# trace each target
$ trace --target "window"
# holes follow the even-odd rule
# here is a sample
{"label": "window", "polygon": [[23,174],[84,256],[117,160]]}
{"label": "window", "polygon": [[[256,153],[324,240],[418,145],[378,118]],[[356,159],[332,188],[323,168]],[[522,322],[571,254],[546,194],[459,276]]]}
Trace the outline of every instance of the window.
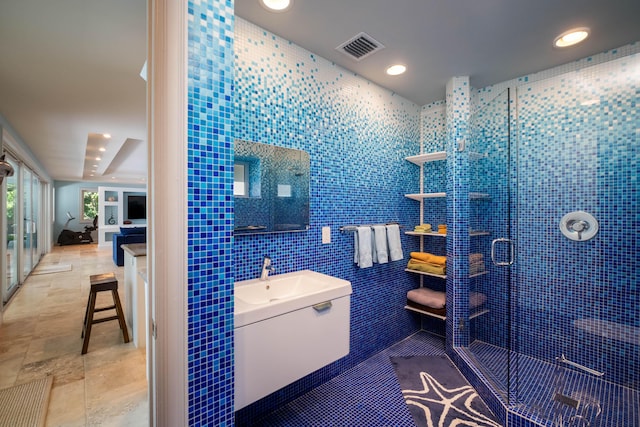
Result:
{"label": "window", "polygon": [[98,194],[97,190],[93,189],[81,189],[81,217],[80,222],[92,222],[94,218],[98,215]]}
{"label": "window", "polygon": [[248,180],[249,172],[249,165],[245,163],[241,162],[234,162],[234,196],[241,196],[248,197],[249,193],[249,184]]}

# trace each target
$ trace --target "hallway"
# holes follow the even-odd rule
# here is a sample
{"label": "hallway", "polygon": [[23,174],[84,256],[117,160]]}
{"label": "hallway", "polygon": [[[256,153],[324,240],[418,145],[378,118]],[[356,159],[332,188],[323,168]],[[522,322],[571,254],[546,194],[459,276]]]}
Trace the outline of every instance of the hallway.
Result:
{"label": "hallway", "polygon": [[[81,356],[82,340],[81,333],[89,289],[89,275],[114,271],[119,282],[119,294],[123,304],[127,304],[123,287],[123,267],[114,266],[110,249],[98,249],[96,244],[89,245],[56,246],[40,262],[39,267],[56,264],[72,264],[71,271],[30,276],[6,308],[0,328],[0,389],[23,383],[49,374],[55,376],[47,416],[47,426],[148,426],[148,408],[145,351],[135,347],[132,341],[124,345],[117,322],[107,322],[94,325],[87,355]],[[101,293],[96,307],[109,305],[111,299],[109,293]]]}

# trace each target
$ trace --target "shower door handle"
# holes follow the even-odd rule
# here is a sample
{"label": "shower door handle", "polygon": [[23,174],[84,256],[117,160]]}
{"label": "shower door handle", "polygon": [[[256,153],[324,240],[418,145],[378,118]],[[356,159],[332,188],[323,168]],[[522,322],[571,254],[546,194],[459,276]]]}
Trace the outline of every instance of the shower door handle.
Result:
{"label": "shower door handle", "polygon": [[[515,246],[513,240],[505,238],[499,238],[493,240],[491,246],[491,258],[494,265],[501,266],[509,266],[514,263],[515,253]],[[510,251],[510,257],[508,261],[496,261],[495,250],[497,243],[508,243]]]}

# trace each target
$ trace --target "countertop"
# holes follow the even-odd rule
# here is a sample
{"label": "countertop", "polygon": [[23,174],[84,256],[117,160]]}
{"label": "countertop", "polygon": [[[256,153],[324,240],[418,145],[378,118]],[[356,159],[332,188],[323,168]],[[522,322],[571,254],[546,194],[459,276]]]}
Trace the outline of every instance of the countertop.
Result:
{"label": "countertop", "polygon": [[146,256],[147,249],[146,247],[146,243],[132,243],[128,244],[122,244],[121,247],[124,251],[135,257],[144,256]]}

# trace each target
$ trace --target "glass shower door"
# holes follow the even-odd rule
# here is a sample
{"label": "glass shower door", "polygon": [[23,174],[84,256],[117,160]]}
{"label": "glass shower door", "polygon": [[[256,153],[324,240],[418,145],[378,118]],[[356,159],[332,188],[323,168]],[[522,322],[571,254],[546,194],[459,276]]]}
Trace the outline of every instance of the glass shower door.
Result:
{"label": "glass shower door", "polygon": [[[639,295],[637,291],[639,260],[637,255],[640,224],[638,217],[640,157],[638,124],[640,120],[640,57],[631,57],[518,87],[517,96],[518,111],[517,138],[518,198],[514,213],[517,217],[517,253],[515,277],[511,284],[515,299],[513,322],[515,338],[512,392],[524,409],[558,426],[623,427],[640,424],[640,368],[640,336]],[[579,218],[575,224],[582,230],[598,230],[590,240],[584,231],[562,231],[569,223],[567,218]]]}
{"label": "glass shower door", "polygon": [[511,225],[510,134],[510,91],[506,90],[477,108],[471,118],[469,149],[470,230],[469,267],[469,346],[465,351],[493,387],[507,402],[510,379],[510,322],[510,282],[513,244],[510,240]]}

